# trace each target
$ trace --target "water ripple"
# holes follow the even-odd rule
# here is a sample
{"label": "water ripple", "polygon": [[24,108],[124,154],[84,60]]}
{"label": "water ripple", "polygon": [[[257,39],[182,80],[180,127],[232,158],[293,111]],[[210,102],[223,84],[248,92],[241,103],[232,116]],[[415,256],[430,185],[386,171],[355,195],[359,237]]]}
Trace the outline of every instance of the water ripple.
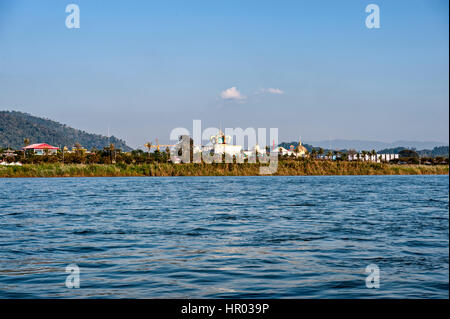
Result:
{"label": "water ripple", "polygon": [[[449,186],[448,176],[341,176],[307,177],[297,176],[267,177],[94,178],[22,179],[0,179],[0,298],[95,298],[336,298],[448,298]],[[81,289],[67,289],[65,266],[75,262],[81,269]],[[365,267],[370,264],[379,265],[381,274],[380,289],[366,289],[365,284]]]}

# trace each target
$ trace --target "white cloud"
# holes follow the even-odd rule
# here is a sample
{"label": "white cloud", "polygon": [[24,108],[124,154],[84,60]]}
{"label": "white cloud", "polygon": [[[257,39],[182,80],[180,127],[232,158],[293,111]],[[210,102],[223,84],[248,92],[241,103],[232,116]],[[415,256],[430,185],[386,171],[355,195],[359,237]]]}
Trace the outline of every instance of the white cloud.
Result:
{"label": "white cloud", "polygon": [[237,88],[233,86],[233,87],[227,89],[221,92],[221,97],[222,99],[231,100],[242,100],[246,98],[246,96],[242,95],[237,89]]}
{"label": "white cloud", "polygon": [[261,93],[278,94],[284,94],[284,91],[280,90],[282,89],[276,88],[269,88],[265,89],[261,89],[260,91]]}

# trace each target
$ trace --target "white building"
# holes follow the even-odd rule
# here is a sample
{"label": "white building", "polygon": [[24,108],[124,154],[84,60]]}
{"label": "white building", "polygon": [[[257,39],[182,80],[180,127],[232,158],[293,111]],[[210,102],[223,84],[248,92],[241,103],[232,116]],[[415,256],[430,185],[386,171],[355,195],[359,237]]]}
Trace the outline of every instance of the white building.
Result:
{"label": "white building", "polygon": [[370,155],[366,154],[364,157],[362,154],[354,154],[352,155],[348,155],[348,159],[349,161],[358,160],[364,161],[381,162],[381,161],[388,162],[391,160],[400,158],[398,154],[382,154]]}
{"label": "white building", "polygon": [[211,136],[210,140],[213,145],[213,148],[214,154],[226,154],[228,155],[237,157],[241,155],[242,151],[242,147],[243,146],[230,144],[231,138],[230,136],[226,135],[221,131],[219,131],[219,132],[216,136]]}
{"label": "white building", "polygon": [[254,156],[261,155],[265,154],[265,150],[260,148],[259,144],[256,144],[252,149],[252,150],[243,151],[242,153],[246,156],[244,157],[250,157]]}
{"label": "white building", "polygon": [[297,153],[296,153],[292,150],[288,150],[283,147],[278,147],[279,154],[283,156],[285,155],[289,156],[293,155],[297,157]]}

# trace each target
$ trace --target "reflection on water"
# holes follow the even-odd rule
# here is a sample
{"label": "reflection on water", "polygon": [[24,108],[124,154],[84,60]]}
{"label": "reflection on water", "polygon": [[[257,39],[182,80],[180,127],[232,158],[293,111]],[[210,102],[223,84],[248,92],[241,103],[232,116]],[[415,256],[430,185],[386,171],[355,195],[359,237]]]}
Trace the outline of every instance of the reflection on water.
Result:
{"label": "reflection on water", "polygon": [[[368,298],[373,297],[416,298],[448,298],[448,176],[375,176],[273,177],[93,178],[27,179],[0,179],[0,298],[56,297],[201,298],[205,297],[220,298]],[[80,289],[65,288],[65,267],[73,262],[81,268]],[[367,289],[365,285],[365,266],[374,263],[381,269],[380,289]]]}

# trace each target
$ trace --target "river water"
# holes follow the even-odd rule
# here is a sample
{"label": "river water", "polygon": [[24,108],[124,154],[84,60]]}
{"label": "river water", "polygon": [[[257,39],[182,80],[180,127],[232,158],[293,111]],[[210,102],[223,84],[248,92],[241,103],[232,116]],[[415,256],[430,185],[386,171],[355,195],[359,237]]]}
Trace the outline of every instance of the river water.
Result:
{"label": "river water", "polygon": [[[169,177],[0,179],[0,298],[279,298],[449,298],[449,176],[296,176],[262,177]],[[80,288],[66,288],[66,267],[69,263],[79,266]],[[367,265],[376,265],[379,270],[379,288],[366,288]]]}

